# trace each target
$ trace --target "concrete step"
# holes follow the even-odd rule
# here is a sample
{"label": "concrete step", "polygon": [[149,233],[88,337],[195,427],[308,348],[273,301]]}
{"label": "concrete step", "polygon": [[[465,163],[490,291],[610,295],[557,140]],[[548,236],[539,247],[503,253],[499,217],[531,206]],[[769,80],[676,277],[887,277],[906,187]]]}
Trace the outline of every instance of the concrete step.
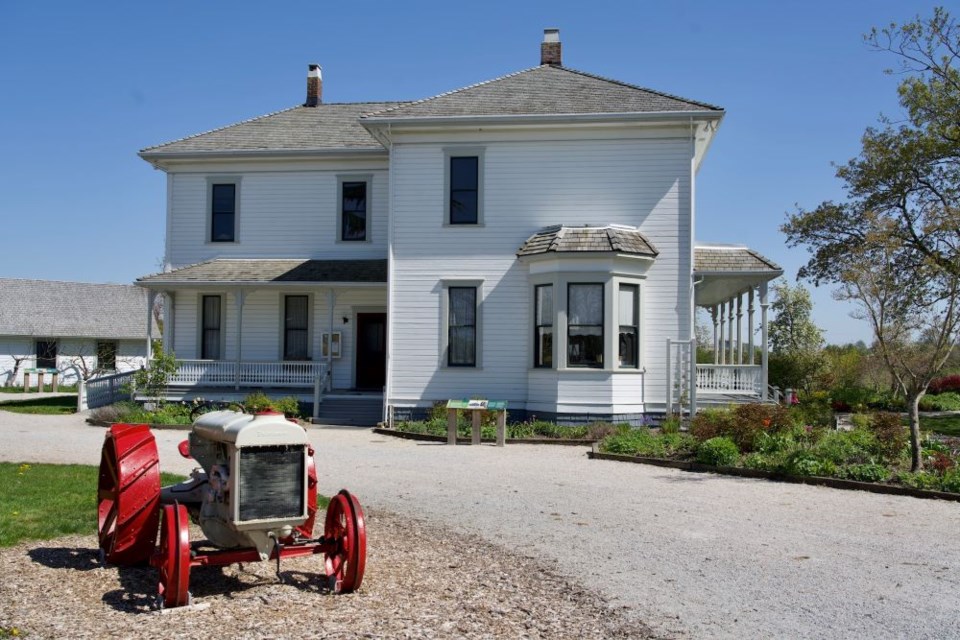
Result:
{"label": "concrete step", "polygon": [[313,423],[318,424],[350,425],[363,426],[374,426],[382,420],[382,399],[378,397],[360,397],[355,398],[324,398],[319,407],[318,417],[313,419]]}

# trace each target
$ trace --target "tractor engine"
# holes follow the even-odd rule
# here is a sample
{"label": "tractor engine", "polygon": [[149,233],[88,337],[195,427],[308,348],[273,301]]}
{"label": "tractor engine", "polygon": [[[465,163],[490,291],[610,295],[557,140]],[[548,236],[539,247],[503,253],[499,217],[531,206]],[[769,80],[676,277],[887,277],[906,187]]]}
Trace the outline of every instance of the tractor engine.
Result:
{"label": "tractor engine", "polygon": [[279,539],[286,539],[309,517],[308,488],[308,465],[313,458],[304,428],[275,413],[252,415],[228,411],[218,411],[201,415],[195,422],[188,440],[188,451],[180,450],[199,462],[203,470],[196,469],[188,481],[161,489],[161,503],[170,504],[177,502],[186,506],[212,545],[221,548],[255,547],[263,559],[267,558]]}

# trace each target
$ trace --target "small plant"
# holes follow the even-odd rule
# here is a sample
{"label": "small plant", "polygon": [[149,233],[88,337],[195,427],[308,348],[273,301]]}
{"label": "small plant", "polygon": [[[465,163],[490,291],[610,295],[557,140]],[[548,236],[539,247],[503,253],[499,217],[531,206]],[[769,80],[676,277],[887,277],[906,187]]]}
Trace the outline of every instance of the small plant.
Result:
{"label": "small plant", "polygon": [[866,482],[881,482],[886,481],[890,474],[888,469],[884,465],[872,464],[858,464],[845,467],[839,470],[839,476],[845,478],[852,480]]}
{"label": "small plant", "polygon": [[898,479],[900,483],[907,487],[923,490],[941,490],[942,478],[934,474],[923,472],[913,473],[905,472],[899,474]]}
{"label": "small plant", "polygon": [[697,447],[696,454],[697,461],[703,464],[718,466],[729,466],[735,463],[739,457],[740,452],[735,442],[730,438],[721,436],[712,438],[703,442]]}
{"label": "small plant", "polygon": [[941,489],[944,491],[954,493],[960,493],[960,468],[955,466],[946,472],[943,477]]}
{"label": "small plant", "polygon": [[148,367],[137,370],[134,375],[134,382],[136,389],[158,405],[163,403],[163,398],[170,380],[176,372],[178,367],[175,354],[164,352],[161,341],[157,340],[153,342],[153,354]]}
{"label": "small plant", "polygon": [[675,434],[680,432],[681,422],[680,415],[672,414],[667,416],[660,425],[660,432],[663,434]]}
{"label": "small plant", "polygon": [[902,424],[899,414],[884,412],[873,414],[869,421],[869,430],[877,440],[877,453],[888,461],[896,460],[903,451],[907,444],[907,437],[906,430]]}
{"label": "small plant", "polygon": [[870,424],[870,415],[861,413],[857,413],[850,416],[850,421],[855,429],[867,429]]}

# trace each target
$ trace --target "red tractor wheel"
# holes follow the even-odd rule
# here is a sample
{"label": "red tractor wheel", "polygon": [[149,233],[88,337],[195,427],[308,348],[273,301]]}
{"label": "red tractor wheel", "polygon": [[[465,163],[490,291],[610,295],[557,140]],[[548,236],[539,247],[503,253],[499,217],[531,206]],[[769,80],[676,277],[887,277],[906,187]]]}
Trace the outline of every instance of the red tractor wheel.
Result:
{"label": "red tractor wheel", "polygon": [[116,424],[107,432],[102,450],[98,483],[98,526],[99,544],[106,560],[114,565],[132,565],[148,561],[154,547],[159,516],[160,481],[159,462],[155,439],[147,425]]}
{"label": "red tractor wheel", "polygon": [[159,547],[156,551],[155,563],[159,570],[158,592],[163,602],[163,606],[168,608],[183,606],[189,603],[190,550],[189,533],[189,516],[185,506],[179,504],[163,505]]}
{"label": "red tractor wheel", "polygon": [[341,490],[329,503],[326,515],[324,537],[327,541],[336,543],[335,551],[326,553],[325,562],[326,574],[332,581],[334,591],[340,593],[350,592],[359,588],[362,582],[365,565],[366,549],[366,537],[364,515],[358,500],[345,490]]}

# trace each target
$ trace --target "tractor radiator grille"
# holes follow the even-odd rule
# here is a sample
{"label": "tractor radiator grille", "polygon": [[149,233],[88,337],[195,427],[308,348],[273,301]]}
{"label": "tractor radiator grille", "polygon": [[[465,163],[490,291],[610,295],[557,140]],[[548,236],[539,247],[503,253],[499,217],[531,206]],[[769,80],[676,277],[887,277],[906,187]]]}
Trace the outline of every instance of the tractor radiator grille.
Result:
{"label": "tractor radiator grille", "polygon": [[239,521],[295,518],[304,515],[304,482],[305,478],[304,459],[304,448],[300,446],[268,446],[264,447],[246,447],[239,451]]}

